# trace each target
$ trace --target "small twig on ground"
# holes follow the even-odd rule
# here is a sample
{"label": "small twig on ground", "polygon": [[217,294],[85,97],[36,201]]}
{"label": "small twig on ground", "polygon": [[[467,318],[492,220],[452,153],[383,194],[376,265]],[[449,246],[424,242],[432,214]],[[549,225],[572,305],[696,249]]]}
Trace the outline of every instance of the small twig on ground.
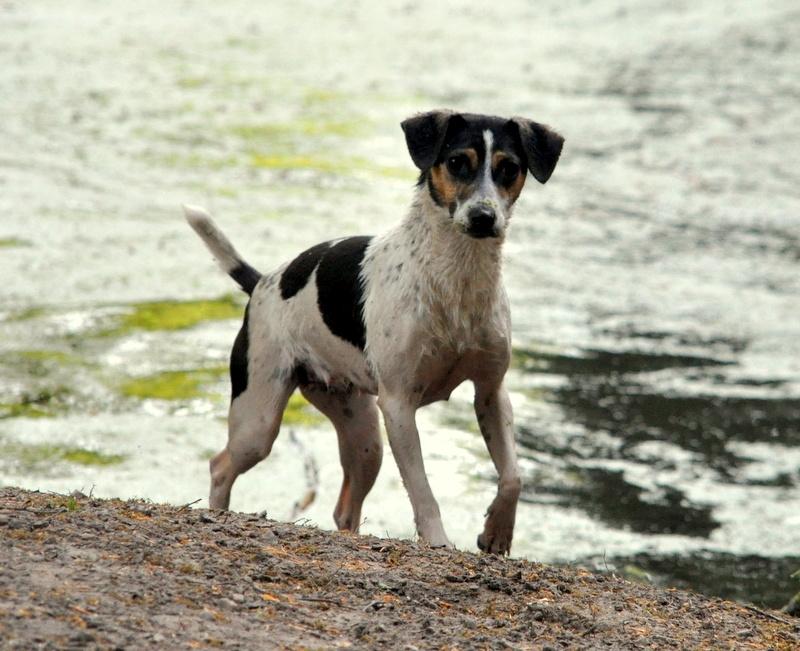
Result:
{"label": "small twig on ground", "polygon": [[337,599],[334,599],[322,597],[303,596],[299,597],[300,601],[316,602],[329,603],[335,605],[341,605],[341,601]]}
{"label": "small twig on ground", "polygon": [[191,502],[185,504],[180,507],[179,506],[178,512],[183,511],[187,509],[191,506],[201,501],[202,499],[203,498],[199,498]]}
{"label": "small twig on ground", "polygon": [[796,625],[796,623],[780,617],[761,609],[751,605],[743,605],[746,609],[756,613],[765,617],[771,620],[792,626]]}
{"label": "small twig on ground", "polygon": [[306,492],[294,503],[291,518],[294,519],[311,505],[315,501],[319,487],[319,470],[315,458],[311,452],[296,435],[293,429],[289,431],[289,438],[293,445],[297,447],[303,460],[304,474],[306,485]]}
{"label": "small twig on ground", "polygon": [[24,511],[29,513],[46,515],[44,514],[52,514],[64,512],[67,510],[65,508],[61,507],[46,509],[32,509],[25,506],[2,506],[0,508],[0,512],[5,511]]}

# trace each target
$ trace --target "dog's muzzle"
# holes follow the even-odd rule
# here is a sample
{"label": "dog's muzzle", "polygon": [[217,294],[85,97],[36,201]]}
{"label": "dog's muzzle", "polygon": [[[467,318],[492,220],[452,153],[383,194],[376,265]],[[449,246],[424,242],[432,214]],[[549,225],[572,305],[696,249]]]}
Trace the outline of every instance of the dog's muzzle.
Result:
{"label": "dog's muzzle", "polygon": [[491,208],[484,206],[478,206],[469,210],[468,217],[468,225],[466,229],[466,233],[475,238],[498,237],[499,233],[497,231],[496,224],[497,220],[495,211]]}

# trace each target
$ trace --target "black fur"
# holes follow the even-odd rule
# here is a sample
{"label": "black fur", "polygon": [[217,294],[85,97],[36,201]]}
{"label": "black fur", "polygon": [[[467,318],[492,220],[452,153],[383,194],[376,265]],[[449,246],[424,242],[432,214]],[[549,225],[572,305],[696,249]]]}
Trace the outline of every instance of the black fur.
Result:
{"label": "black fur", "polygon": [[483,134],[486,129],[492,132],[496,149],[514,153],[519,162],[540,182],[544,183],[550,178],[558,161],[564,141],[563,137],[546,126],[524,118],[505,119],[499,117],[441,111],[435,111],[414,116],[402,123],[412,160],[421,170],[417,185],[427,184],[434,202],[453,211],[454,206],[446,206],[431,182],[430,169],[434,165],[446,162],[451,153],[462,149],[473,148],[478,156],[478,168],[482,167],[486,155]]}
{"label": "black fur", "polygon": [[287,267],[282,274],[279,285],[282,298],[285,300],[292,297],[305,287],[311,274],[317,266],[320,260],[331,246],[331,242],[323,242],[303,252],[294,259]]}
{"label": "black fur", "polygon": [[298,364],[294,370],[294,376],[296,381],[298,385],[302,387],[306,387],[310,385],[314,382],[315,378],[309,373],[307,368],[303,363]]}
{"label": "black fur", "polygon": [[323,320],[333,334],[364,350],[366,333],[362,314],[363,298],[363,287],[360,277],[361,265],[367,248],[372,238],[368,236],[346,238],[328,249],[320,260],[316,278],[318,291],[318,304]]}
{"label": "black fur", "polygon": [[238,266],[229,272],[234,281],[238,283],[242,290],[251,296],[255,287],[263,275],[246,262],[241,262]]}
{"label": "black fur", "polygon": [[235,340],[231,353],[230,361],[231,397],[231,401],[246,390],[248,383],[248,360],[249,338],[248,328],[249,312],[249,302],[245,312],[242,326]]}
{"label": "black fur", "polygon": [[563,137],[546,126],[523,118],[514,118],[510,122],[518,127],[520,138],[526,157],[528,167],[535,178],[541,183],[546,183],[552,174],[560,156],[564,141]]}
{"label": "black fur", "polygon": [[414,164],[421,170],[427,170],[435,163],[444,140],[452,112],[439,110],[420,114],[407,119],[400,124],[404,132],[408,149]]}

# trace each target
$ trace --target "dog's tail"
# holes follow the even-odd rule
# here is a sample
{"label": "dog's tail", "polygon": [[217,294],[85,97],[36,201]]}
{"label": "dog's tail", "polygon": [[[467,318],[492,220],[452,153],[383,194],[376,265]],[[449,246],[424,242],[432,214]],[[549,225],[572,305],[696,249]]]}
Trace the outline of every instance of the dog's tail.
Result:
{"label": "dog's tail", "polygon": [[234,279],[247,294],[251,295],[262,274],[246,262],[242,258],[228,239],[216,225],[209,214],[202,208],[197,206],[183,205],[185,216],[189,224],[203,241],[211,252],[222,269]]}

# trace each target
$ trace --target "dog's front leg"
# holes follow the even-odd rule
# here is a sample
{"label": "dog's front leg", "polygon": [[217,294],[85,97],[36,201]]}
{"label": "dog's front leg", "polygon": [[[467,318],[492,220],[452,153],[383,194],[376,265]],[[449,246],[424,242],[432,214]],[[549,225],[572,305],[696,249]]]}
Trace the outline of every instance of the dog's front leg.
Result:
{"label": "dog's front leg", "polygon": [[426,475],[415,417],[416,406],[410,403],[406,397],[386,395],[381,391],[379,399],[379,406],[383,414],[390,446],[412,505],[416,527],[420,538],[433,547],[453,547],[444,530],[438,505],[434,497]]}
{"label": "dog's front leg", "polygon": [[505,554],[510,553],[517,504],[521,489],[521,484],[516,456],[512,409],[508,394],[503,384],[495,385],[482,385],[476,383],[475,410],[481,432],[499,476],[497,494],[488,510],[483,532],[478,537],[477,544],[481,550],[492,553]]}

